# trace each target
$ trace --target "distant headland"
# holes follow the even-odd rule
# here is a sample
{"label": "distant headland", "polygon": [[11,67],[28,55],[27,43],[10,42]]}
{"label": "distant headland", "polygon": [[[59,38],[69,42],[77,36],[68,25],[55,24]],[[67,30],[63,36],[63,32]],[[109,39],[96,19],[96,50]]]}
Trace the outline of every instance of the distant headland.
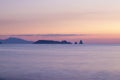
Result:
{"label": "distant headland", "polygon": [[[11,37],[3,40],[0,40],[0,44],[73,44],[73,43],[66,40],[59,41],[53,40],[39,40],[34,42],[32,41],[28,41],[23,39]],[[83,44],[83,41],[81,39],[79,43],[78,42],[74,42],[74,44]]]}
{"label": "distant headland", "polygon": [[0,40],[1,43],[4,44],[32,44],[34,42],[32,41],[28,41],[23,39],[12,37],[2,40]]}

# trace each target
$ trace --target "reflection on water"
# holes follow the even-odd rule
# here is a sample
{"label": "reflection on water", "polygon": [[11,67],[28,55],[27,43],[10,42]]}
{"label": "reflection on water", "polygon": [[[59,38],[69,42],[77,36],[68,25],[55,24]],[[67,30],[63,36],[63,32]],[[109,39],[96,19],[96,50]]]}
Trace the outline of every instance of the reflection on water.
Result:
{"label": "reflection on water", "polygon": [[0,45],[0,80],[120,80],[120,46],[106,45]]}

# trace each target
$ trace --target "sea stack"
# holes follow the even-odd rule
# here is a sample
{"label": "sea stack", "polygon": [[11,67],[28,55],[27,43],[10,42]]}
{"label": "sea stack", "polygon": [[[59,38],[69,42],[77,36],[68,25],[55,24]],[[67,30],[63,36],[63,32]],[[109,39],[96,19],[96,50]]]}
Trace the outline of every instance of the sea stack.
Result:
{"label": "sea stack", "polygon": [[84,41],[80,40],[79,44],[83,44],[83,42]]}

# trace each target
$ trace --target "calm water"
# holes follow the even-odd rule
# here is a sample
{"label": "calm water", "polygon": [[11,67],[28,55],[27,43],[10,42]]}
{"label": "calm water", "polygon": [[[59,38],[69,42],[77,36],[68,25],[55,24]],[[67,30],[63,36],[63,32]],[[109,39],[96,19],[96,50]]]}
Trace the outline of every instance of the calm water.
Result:
{"label": "calm water", "polygon": [[14,45],[10,45],[5,44],[7,45],[0,45],[0,80],[120,80],[120,46],[118,45],[33,45]]}

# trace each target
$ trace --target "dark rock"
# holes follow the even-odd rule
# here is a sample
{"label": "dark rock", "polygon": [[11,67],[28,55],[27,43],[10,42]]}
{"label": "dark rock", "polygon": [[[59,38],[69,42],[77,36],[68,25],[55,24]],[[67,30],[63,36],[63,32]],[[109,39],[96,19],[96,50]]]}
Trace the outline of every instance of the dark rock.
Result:
{"label": "dark rock", "polygon": [[76,44],[77,44],[77,42],[73,43]]}
{"label": "dark rock", "polygon": [[64,44],[73,44],[70,42],[66,42],[68,41],[64,40],[59,43]]}
{"label": "dark rock", "polygon": [[83,42],[84,41],[80,40],[79,44],[83,44]]}

